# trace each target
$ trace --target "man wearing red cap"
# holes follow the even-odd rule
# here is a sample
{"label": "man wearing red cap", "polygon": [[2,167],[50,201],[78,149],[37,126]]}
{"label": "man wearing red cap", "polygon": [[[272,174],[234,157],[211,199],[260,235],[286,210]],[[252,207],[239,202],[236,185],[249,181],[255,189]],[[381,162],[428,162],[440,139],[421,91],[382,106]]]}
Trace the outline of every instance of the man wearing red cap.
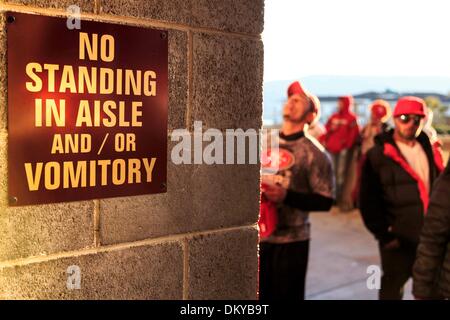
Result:
{"label": "man wearing red cap", "polygon": [[344,203],[343,198],[343,189],[353,154],[355,145],[359,136],[359,128],[356,116],[352,111],[353,103],[353,96],[343,96],[338,98],[338,112],[332,115],[329,119],[326,125],[326,133],[323,142],[326,148],[330,153],[333,159],[336,183],[336,198],[338,206],[345,211],[349,207],[349,203]]}
{"label": "man wearing red cap", "polygon": [[403,295],[403,286],[412,275],[412,270],[420,233],[428,206],[430,190],[442,167],[442,163],[435,163],[432,149],[429,138],[422,130],[426,107],[424,101],[420,98],[408,96],[398,100],[393,113],[395,128],[375,137],[375,146],[368,151],[366,160],[363,166],[359,199],[361,212],[365,225],[378,241],[381,258],[383,273],[379,295],[380,299],[401,299]]}
{"label": "man wearing red cap", "polygon": [[259,285],[260,299],[267,300],[300,300],[304,299],[305,281],[308,258],[310,233],[309,212],[314,211],[328,211],[333,203],[333,176],[331,162],[321,146],[315,140],[305,136],[304,131],[308,124],[314,120],[317,110],[314,97],[303,89],[299,82],[294,82],[288,88],[288,102],[283,109],[283,124],[279,139],[279,160],[270,159],[279,163],[279,171],[270,176],[266,175],[262,176],[264,185],[263,196],[276,205],[277,215],[277,223],[274,231],[270,234],[261,234],[260,253],[260,280]]}

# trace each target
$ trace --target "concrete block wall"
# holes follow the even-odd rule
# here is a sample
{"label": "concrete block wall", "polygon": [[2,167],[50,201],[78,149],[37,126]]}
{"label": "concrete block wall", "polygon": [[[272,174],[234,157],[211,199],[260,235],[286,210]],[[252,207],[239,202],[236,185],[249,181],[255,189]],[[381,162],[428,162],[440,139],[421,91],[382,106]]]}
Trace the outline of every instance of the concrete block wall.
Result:
{"label": "concrete block wall", "polygon": [[[192,131],[194,121],[202,121],[205,128],[260,128],[262,123],[263,48],[260,35],[263,29],[264,0],[0,0],[0,146],[0,299],[255,299],[257,295],[257,225],[259,202],[259,165],[178,165],[168,162],[168,192],[164,194],[9,208],[7,198],[7,95],[5,10],[66,17],[66,8],[73,4],[80,5],[84,19],[166,29],[169,33],[169,158],[174,143],[170,141],[170,133],[173,129],[186,128]],[[81,271],[81,288],[72,290],[67,289],[67,267],[77,265]]]}

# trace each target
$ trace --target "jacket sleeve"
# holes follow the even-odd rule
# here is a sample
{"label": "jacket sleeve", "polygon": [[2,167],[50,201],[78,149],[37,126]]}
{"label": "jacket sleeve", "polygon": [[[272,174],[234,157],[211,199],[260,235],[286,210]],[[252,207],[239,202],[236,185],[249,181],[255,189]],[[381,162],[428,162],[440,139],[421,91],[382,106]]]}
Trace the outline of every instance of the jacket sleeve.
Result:
{"label": "jacket sleeve", "polygon": [[373,149],[367,154],[367,158],[364,163],[362,171],[359,199],[360,210],[364,223],[367,228],[381,244],[387,243],[395,238],[393,234],[389,232],[389,224],[387,218],[386,208],[382,196],[382,188],[379,175],[373,167],[373,161],[371,161],[371,156],[374,149]]}
{"label": "jacket sleeve", "polygon": [[335,115],[332,115],[328,120],[325,126],[326,131],[323,137],[322,138],[322,142],[325,146],[326,145],[328,138],[329,140],[330,135],[332,135],[335,130],[332,125],[333,121],[333,120],[335,117]]}
{"label": "jacket sleeve", "polygon": [[360,129],[356,119],[354,119],[349,125],[349,136],[347,142],[346,148],[348,149],[352,147],[353,147],[354,144],[358,142],[360,135]]}
{"label": "jacket sleeve", "polygon": [[434,292],[436,281],[438,281],[438,276],[444,260],[450,236],[450,201],[448,195],[448,190],[450,187],[450,175],[447,170],[446,174],[440,177],[436,184],[432,194],[428,211],[424,221],[424,225],[422,230],[415,263],[413,269],[413,275],[414,279],[413,286],[413,293],[416,297],[425,298],[434,298]]}
{"label": "jacket sleeve", "polygon": [[333,198],[324,196],[320,194],[314,193],[309,193],[311,194],[296,192],[288,189],[284,203],[292,207],[305,211],[329,211],[333,203]]}
{"label": "jacket sleeve", "polygon": [[333,114],[328,120],[326,124],[325,125],[326,133],[327,135],[330,131],[331,133],[331,124],[334,117]]}

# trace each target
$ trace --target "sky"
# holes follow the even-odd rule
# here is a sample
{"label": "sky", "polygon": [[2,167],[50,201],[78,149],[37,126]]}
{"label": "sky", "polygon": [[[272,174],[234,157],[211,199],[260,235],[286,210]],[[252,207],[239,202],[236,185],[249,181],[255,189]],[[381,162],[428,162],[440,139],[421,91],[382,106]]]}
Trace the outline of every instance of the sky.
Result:
{"label": "sky", "polygon": [[265,23],[263,37],[265,54],[264,63],[264,81],[292,79],[314,75],[406,76],[435,76],[450,77],[450,1],[446,0],[265,0]]}

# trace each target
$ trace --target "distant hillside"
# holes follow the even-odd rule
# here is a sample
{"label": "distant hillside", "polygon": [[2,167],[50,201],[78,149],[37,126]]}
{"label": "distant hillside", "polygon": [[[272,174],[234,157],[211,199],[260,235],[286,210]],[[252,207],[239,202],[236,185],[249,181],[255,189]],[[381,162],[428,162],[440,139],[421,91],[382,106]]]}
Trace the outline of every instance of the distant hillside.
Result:
{"label": "distant hillside", "polygon": [[[450,77],[377,77],[355,76],[310,76],[299,79],[307,89],[319,96],[334,96],[346,94],[350,94],[354,95],[370,91],[383,92],[387,90],[392,90],[401,94],[405,92],[432,92],[447,95],[450,91]],[[287,87],[293,80],[281,80],[277,81],[264,82],[264,89],[268,96],[278,95],[280,92],[285,93]]]}
{"label": "distant hillside", "polygon": [[[401,93],[389,90],[384,91],[386,92],[376,92],[374,91],[366,92],[354,95],[352,96],[357,100],[363,99],[367,100],[371,100],[382,99],[392,102],[397,101],[400,97],[405,96],[415,96],[424,99],[430,96],[433,96],[439,98],[441,102],[446,103],[450,103],[450,96],[434,92],[416,92],[410,91]],[[340,96],[336,95],[334,96],[319,96],[320,101],[336,101]]]}

